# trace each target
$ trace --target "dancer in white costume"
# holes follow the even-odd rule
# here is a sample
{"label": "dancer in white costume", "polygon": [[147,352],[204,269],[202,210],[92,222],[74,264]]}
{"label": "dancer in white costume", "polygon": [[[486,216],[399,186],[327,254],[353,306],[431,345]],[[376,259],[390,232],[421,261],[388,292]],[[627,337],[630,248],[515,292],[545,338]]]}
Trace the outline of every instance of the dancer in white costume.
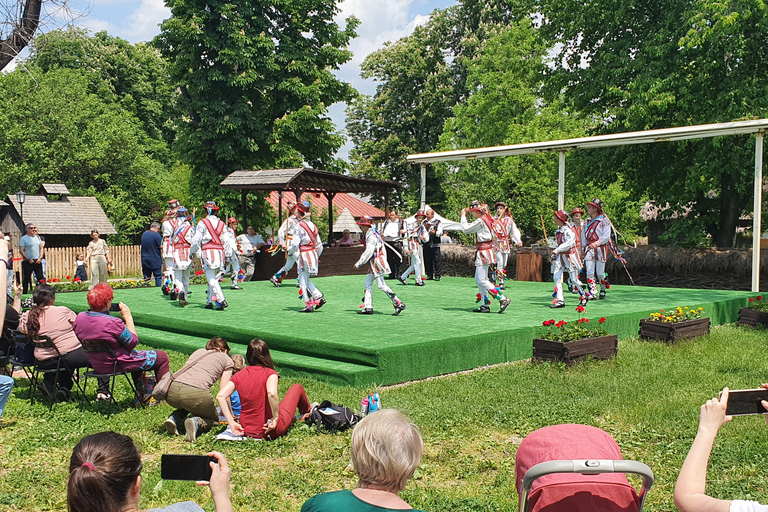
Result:
{"label": "dancer in white costume", "polygon": [[[494,220],[490,215],[486,204],[482,204],[477,201],[472,201],[470,208],[461,210],[461,224],[463,233],[476,234],[475,279],[479,291],[477,298],[481,305],[472,311],[479,313],[490,313],[490,296],[499,300],[500,308],[499,313],[503,313],[510,303],[510,299],[506,298],[503,293],[488,279],[488,267],[495,261],[494,248],[495,242],[492,229]],[[470,224],[466,216],[468,210],[476,219]]]}
{"label": "dancer in white costume", "polygon": [[163,285],[161,289],[164,295],[172,294],[171,299],[176,300],[175,293],[172,293],[173,289],[174,274],[173,265],[173,242],[172,244],[173,235],[179,222],[177,218],[176,213],[181,204],[177,199],[168,200],[168,206],[161,224],[162,240],[162,255],[164,263],[163,281]]}
{"label": "dancer in white costume", "polygon": [[497,242],[495,254],[496,258],[496,279],[500,290],[505,290],[506,268],[510,251],[510,241],[517,246],[522,246],[521,234],[512,217],[509,208],[505,202],[497,202],[494,206],[498,216],[494,219],[493,229]]}
{"label": "dancer in white costume", "polygon": [[207,201],[205,207],[209,215],[197,224],[193,245],[200,247],[203,266],[208,284],[206,309],[213,309],[222,310],[228,306],[219,282],[219,274],[224,271],[225,263],[224,245],[221,238],[225,229],[224,221],[217,218],[216,213],[219,209],[214,201]]}
{"label": "dancer in white costume", "polygon": [[[584,211],[577,207],[571,211],[570,215],[571,219],[570,224],[576,235],[576,248],[582,263],[582,269],[583,271],[584,252],[582,244],[585,222],[583,218]],[[583,281],[582,284],[582,289],[578,290],[574,287],[574,283],[569,280],[569,290],[573,293],[583,294]]]}
{"label": "dancer in white costume", "polygon": [[589,216],[584,227],[582,242],[585,252],[585,261],[588,289],[588,299],[593,300],[598,297],[596,285],[599,279],[600,286],[599,299],[605,299],[606,295],[607,283],[605,279],[605,266],[609,249],[608,246],[611,234],[611,222],[605,215],[603,211],[603,202],[596,198],[587,203],[587,212]]}
{"label": "dancer in white costume", "polygon": [[171,265],[174,275],[174,287],[181,307],[185,307],[188,303],[190,273],[192,261],[191,244],[195,234],[195,228],[190,224],[187,216],[188,210],[182,206],[177,209],[177,227],[172,236],[173,256],[173,261]]}
{"label": "dancer in white costume", "polygon": [[[563,272],[568,271],[570,280],[578,291],[582,289],[578,275],[582,268],[582,264],[576,242],[576,234],[568,222],[568,214],[563,210],[554,210],[555,222],[558,228],[555,234],[558,246],[551,252],[552,264],[552,271],[554,283],[554,299],[550,308],[560,308],[565,307],[563,291]],[[586,299],[584,296],[580,302],[582,306],[586,304]]]}
{"label": "dancer in white costume", "polygon": [[242,290],[238,283],[240,275],[239,253],[237,237],[235,232],[238,222],[236,218],[230,217],[222,239],[224,245],[226,268],[230,270],[231,274],[231,284],[230,288],[233,290]]}
{"label": "dancer in white costume", "polygon": [[429,233],[427,227],[423,224],[426,217],[424,210],[418,210],[415,216],[415,221],[409,222],[405,222],[402,234],[404,250],[405,254],[410,257],[411,264],[398,279],[402,284],[407,285],[407,279],[411,272],[415,272],[415,286],[424,286],[424,282],[422,278],[422,268],[420,254],[421,242],[427,242],[429,239]]}
{"label": "dancer in white costume", "polygon": [[288,254],[288,250],[292,245],[292,238],[294,230],[298,222],[296,214],[296,202],[289,202],[288,205],[289,210],[288,217],[279,228],[276,245],[282,248],[286,253],[286,264],[278,270],[269,280],[275,287],[279,287],[289,270],[293,267],[296,262],[296,257]]}
{"label": "dancer in white costume", "polygon": [[354,267],[359,268],[369,262],[370,268],[365,280],[364,307],[357,313],[369,315],[373,314],[372,303],[372,285],[375,280],[378,288],[389,297],[395,310],[394,316],[398,315],[407,308],[384,281],[384,276],[389,274],[390,270],[382,237],[372,225],[373,221],[370,216],[364,216],[357,222],[365,236],[365,250]]}
{"label": "dancer in white costume", "polygon": [[287,253],[296,257],[299,279],[300,292],[306,307],[299,312],[310,313],[321,308],[326,302],[323,295],[311,281],[310,276],[317,276],[319,265],[319,258],[322,253],[323,245],[317,228],[309,219],[310,204],[306,200],[297,205],[297,217],[298,223],[294,229],[292,244]]}

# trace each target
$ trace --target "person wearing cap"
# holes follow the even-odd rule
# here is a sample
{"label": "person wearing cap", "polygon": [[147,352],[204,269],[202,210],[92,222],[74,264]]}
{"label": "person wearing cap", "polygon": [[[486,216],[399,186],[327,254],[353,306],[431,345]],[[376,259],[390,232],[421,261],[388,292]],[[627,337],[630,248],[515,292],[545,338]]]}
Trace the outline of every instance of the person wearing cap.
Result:
{"label": "person wearing cap", "polygon": [[323,249],[323,243],[317,228],[309,218],[311,206],[309,202],[303,201],[296,206],[298,223],[294,229],[292,244],[287,253],[296,257],[299,279],[300,293],[306,307],[299,312],[310,313],[321,308],[326,302],[323,295],[311,281],[310,276],[318,275],[319,259]]}
{"label": "person wearing cap", "polygon": [[[164,283],[162,286],[162,291],[165,296],[171,294],[173,288],[174,272],[172,267],[173,261],[173,248],[172,239],[179,222],[176,213],[180,205],[178,199],[173,199],[168,202],[168,208],[165,213],[162,223],[162,258],[164,263],[165,269],[163,273],[164,279]],[[172,294],[171,299],[176,300],[175,294]]]}
{"label": "person wearing cap", "polygon": [[266,245],[263,238],[255,232],[255,228],[249,224],[245,232],[237,237],[239,252],[239,257],[240,266],[244,273],[243,278],[243,282],[247,282],[251,281],[255,268],[255,254],[259,252]]}
{"label": "person wearing cap", "polygon": [[403,219],[399,217],[396,210],[390,210],[387,220],[384,222],[381,233],[382,238],[385,243],[385,249],[387,254],[387,258],[391,273],[388,278],[393,279],[399,278],[400,273],[400,266],[403,260],[402,253],[403,245],[401,241],[400,235],[404,228],[404,223]]}
{"label": "person wearing cap", "polygon": [[195,228],[189,223],[188,210],[183,206],[178,208],[176,212],[177,218],[177,227],[172,236],[173,258],[171,266],[174,273],[174,290],[178,297],[180,307],[185,307],[188,303],[190,275],[190,271],[192,263],[191,243],[195,236]]}
{"label": "person wearing cap", "polygon": [[[553,278],[554,282],[554,290],[551,308],[560,308],[565,307],[563,291],[563,271],[569,272],[570,280],[576,286],[578,290],[582,290],[578,275],[582,267],[581,260],[576,245],[576,235],[568,221],[568,213],[563,210],[554,210],[554,221],[558,228],[555,234],[557,245],[551,252]],[[584,306],[587,298],[582,298],[580,305]]]}
{"label": "person wearing cap", "polygon": [[99,238],[99,232],[96,228],[91,231],[91,240],[86,249],[86,259],[90,267],[92,276],[91,283],[89,290],[93,288],[96,284],[108,282],[108,267],[111,263],[108,245],[105,240]]}
{"label": "person wearing cap", "polygon": [[582,238],[585,254],[585,262],[589,299],[593,300],[598,297],[597,284],[599,279],[600,286],[599,299],[603,300],[606,296],[607,282],[605,278],[605,269],[611,233],[611,222],[605,215],[603,211],[603,202],[596,198],[587,203],[587,212],[589,216],[586,221]]}
{"label": "person wearing cap", "polygon": [[420,256],[420,249],[421,243],[429,241],[429,234],[424,223],[426,216],[424,210],[418,210],[415,216],[415,221],[409,222],[405,222],[402,234],[405,254],[410,257],[411,265],[397,279],[406,286],[409,275],[413,272],[415,273],[415,286],[424,286],[424,282],[422,278],[422,268]]}
{"label": "person wearing cap", "polygon": [[225,222],[217,218],[218,207],[214,201],[208,201],[205,206],[209,216],[202,219],[197,225],[192,245],[201,248],[203,266],[208,284],[206,309],[224,310],[228,306],[219,282],[219,277],[225,268],[225,261],[224,244],[222,240],[225,229]]}
{"label": "person wearing cap", "polygon": [[[490,215],[487,204],[482,204],[478,201],[472,201],[470,208],[461,210],[461,223],[463,232],[469,234],[476,234],[475,279],[479,292],[477,296],[481,305],[472,311],[479,313],[490,313],[490,296],[499,300],[500,309],[498,313],[502,314],[510,303],[510,299],[506,298],[502,292],[488,278],[488,270],[490,265],[495,262],[493,226],[494,220]],[[468,211],[474,216],[475,220],[469,224],[466,215]]]}
{"label": "person wearing cap", "polygon": [[238,223],[237,219],[233,217],[229,217],[228,224],[222,237],[224,243],[225,259],[230,270],[231,280],[231,284],[230,288],[233,290],[242,290],[238,283],[239,280],[242,276],[239,261],[239,255],[241,251],[235,231]]}
{"label": "person wearing cap", "polygon": [[277,243],[286,253],[286,263],[270,278],[270,282],[278,288],[287,274],[297,261],[295,256],[289,254],[289,248],[293,245],[292,237],[298,221],[297,216],[297,204],[294,202],[288,202],[288,217],[279,228]]}
{"label": "person wearing cap", "polygon": [[494,206],[498,216],[494,219],[493,231],[497,241],[495,253],[496,261],[496,275],[499,289],[506,290],[505,286],[506,268],[510,251],[510,240],[518,246],[522,246],[521,234],[515,223],[507,204],[504,202],[497,202]]}
{"label": "person wearing cap", "polygon": [[163,248],[163,239],[159,232],[161,228],[160,222],[152,222],[148,230],[143,233],[141,237],[141,257],[142,273],[145,281],[149,281],[154,276],[156,287],[161,287],[163,283],[162,273],[163,261],[161,253]]}
{"label": "person wearing cap", "polygon": [[372,225],[373,221],[370,216],[362,216],[358,223],[365,237],[365,250],[355,265],[355,268],[359,268],[369,262],[370,267],[365,282],[364,302],[363,307],[358,313],[369,315],[373,314],[372,303],[372,286],[375,279],[379,289],[389,297],[395,310],[394,316],[399,315],[406,307],[384,281],[384,275],[390,274],[390,270],[382,237]]}

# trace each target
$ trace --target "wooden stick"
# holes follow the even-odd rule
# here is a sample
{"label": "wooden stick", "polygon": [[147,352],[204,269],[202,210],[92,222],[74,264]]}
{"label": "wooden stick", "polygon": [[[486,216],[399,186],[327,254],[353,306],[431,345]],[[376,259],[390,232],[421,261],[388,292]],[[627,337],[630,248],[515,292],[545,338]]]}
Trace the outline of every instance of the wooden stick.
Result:
{"label": "wooden stick", "polygon": [[551,258],[551,250],[548,243],[548,239],[547,232],[545,226],[543,215],[540,216],[540,217],[543,230],[545,238],[545,243],[547,250],[548,254]]}

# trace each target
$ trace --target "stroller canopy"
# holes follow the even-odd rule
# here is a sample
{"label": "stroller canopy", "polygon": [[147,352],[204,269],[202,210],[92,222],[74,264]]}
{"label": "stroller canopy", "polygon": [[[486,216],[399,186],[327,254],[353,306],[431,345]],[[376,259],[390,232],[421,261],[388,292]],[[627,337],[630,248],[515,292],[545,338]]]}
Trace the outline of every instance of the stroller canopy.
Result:
{"label": "stroller canopy", "polygon": [[[638,512],[640,502],[637,492],[629,483],[624,473],[608,473],[593,475],[584,475],[576,473],[560,473],[543,476],[534,482],[529,495],[530,511],[547,512],[565,511],[572,512]],[[522,489],[522,480],[527,470],[539,463],[554,460],[595,460],[599,459],[621,460],[622,456],[618,444],[609,434],[600,429],[591,426],[574,424],[563,424],[543,428],[529,434],[521,443],[516,456],[516,487],[519,494]]]}

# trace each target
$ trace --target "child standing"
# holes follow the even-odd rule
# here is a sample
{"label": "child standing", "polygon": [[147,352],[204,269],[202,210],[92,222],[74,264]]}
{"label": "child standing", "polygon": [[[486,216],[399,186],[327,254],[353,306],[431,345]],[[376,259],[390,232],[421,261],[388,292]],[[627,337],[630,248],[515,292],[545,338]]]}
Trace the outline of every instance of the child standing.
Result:
{"label": "child standing", "polygon": [[87,281],[88,279],[85,262],[85,253],[78,253],[76,257],[76,269],[74,279],[83,282]]}
{"label": "child standing", "polygon": [[[554,299],[550,308],[561,308],[565,306],[563,291],[563,272],[568,271],[570,278],[570,283],[582,294],[582,286],[579,280],[578,275],[582,267],[581,259],[576,244],[576,233],[568,222],[568,213],[563,210],[554,210],[554,221],[558,228],[555,234],[558,246],[551,252],[552,264],[552,271],[554,282]],[[580,305],[586,305],[586,299],[582,297]]]}

